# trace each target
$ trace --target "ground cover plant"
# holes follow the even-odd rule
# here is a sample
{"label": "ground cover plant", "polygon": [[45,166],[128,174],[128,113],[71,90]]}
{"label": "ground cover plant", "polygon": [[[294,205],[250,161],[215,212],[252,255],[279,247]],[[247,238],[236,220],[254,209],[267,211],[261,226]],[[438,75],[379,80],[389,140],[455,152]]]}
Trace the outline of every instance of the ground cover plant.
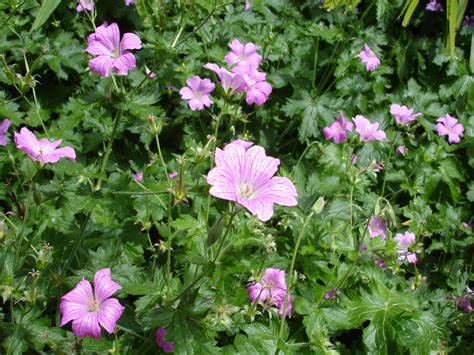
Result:
{"label": "ground cover plant", "polygon": [[344,354],[361,353],[388,354],[473,353],[472,275],[474,177],[474,9],[464,0],[441,1],[185,0],[64,1],[10,0],[0,2],[0,353],[96,353],[263,354],[286,353]]}

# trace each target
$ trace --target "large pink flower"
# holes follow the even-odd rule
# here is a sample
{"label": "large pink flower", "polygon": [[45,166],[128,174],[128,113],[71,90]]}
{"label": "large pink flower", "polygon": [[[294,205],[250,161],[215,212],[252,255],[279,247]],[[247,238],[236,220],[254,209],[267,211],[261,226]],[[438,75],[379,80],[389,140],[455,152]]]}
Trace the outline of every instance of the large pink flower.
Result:
{"label": "large pink flower", "polygon": [[72,320],[72,329],[75,335],[80,337],[89,336],[96,338],[101,338],[101,325],[110,335],[115,330],[116,323],[121,316],[125,308],[114,298],[110,298],[114,293],[123,288],[111,279],[111,271],[108,267],[96,272],[94,278],[94,292],[92,289],[90,282],[84,279],[79,282],[73,290],[69,292],[61,298],[60,309],[61,315],[61,326],[63,326]]}
{"label": "large pink flower", "polygon": [[297,192],[295,186],[288,178],[274,176],[280,163],[279,159],[266,156],[264,148],[257,146],[253,146],[247,149],[240,144],[230,143],[223,150],[216,148],[215,167],[207,174],[207,181],[211,185],[210,194],[216,197],[237,202],[248,209],[251,213],[263,221],[269,220],[273,216],[273,203],[288,206],[295,206],[297,202]]}
{"label": "large pink flower", "polygon": [[347,140],[346,130],[352,132],[353,124],[346,120],[342,112],[341,111],[339,115],[334,123],[327,127],[323,128],[323,133],[326,140],[333,139],[336,144]]}
{"label": "large pink flower", "polygon": [[136,35],[132,33],[125,33],[120,41],[120,32],[117,24],[115,23],[108,25],[105,23],[97,28],[96,32],[89,35],[88,40],[88,46],[86,51],[97,57],[89,60],[89,66],[92,71],[98,74],[102,77],[107,77],[111,75],[111,72],[115,72],[120,75],[124,76],[128,74],[128,71],[136,67],[136,61],[135,57],[129,50],[142,48],[140,38]]}
{"label": "large pink flower", "polygon": [[373,140],[383,140],[387,137],[383,130],[378,130],[379,124],[377,123],[371,123],[368,119],[361,115],[357,115],[353,120],[356,126],[356,130],[360,136],[360,140],[365,142]]}
{"label": "large pink flower", "polygon": [[6,134],[11,124],[11,121],[7,119],[4,119],[0,125],[0,146],[6,146],[8,141]]}
{"label": "large pink flower", "polygon": [[215,89],[215,84],[206,78],[202,79],[198,76],[194,76],[186,80],[187,86],[181,88],[179,92],[183,100],[189,100],[188,104],[191,110],[202,110],[204,106],[209,107],[214,102],[210,99],[209,94]]}
{"label": "large pink flower", "polygon": [[357,55],[366,66],[367,71],[373,71],[378,68],[379,64],[380,66],[380,61],[373,51],[371,50],[367,44],[365,44],[363,50]]}
{"label": "large pink flower", "polygon": [[31,158],[45,164],[48,163],[55,163],[64,157],[74,161],[76,157],[74,149],[68,146],[60,148],[56,148],[61,144],[61,139],[55,141],[51,141],[46,138],[42,138],[39,142],[34,134],[25,127],[20,130],[20,133],[14,132],[14,140],[17,148],[28,154]]}
{"label": "large pink flower", "polygon": [[262,57],[257,52],[257,46],[250,42],[244,45],[237,39],[233,39],[229,45],[231,51],[224,58],[226,62],[230,65],[236,64],[239,66],[251,66],[257,68],[262,61]]}
{"label": "large pink flower", "polygon": [[453,117],[448,114],[444,116],[437,119],[436,130],[440,136],[448,135],[448,143],[460,143],[460,137],[464,131],[464,127],[459,123],[457,119]]}
{"label": "large pink flower", "polygon": [[[267,268],[260,281],[249,285],[248,288],[249,298],[251,303],[258,302],[262,303],[267,302],[277,307],[280,316],[283,314],[284,300],[287,290],[286,281],[286,274],[284,270],[271,268]],[[287,302],[287,315],[291,315],[292,307],[292,298],[289,294]]]}
{"label": "large pink flower", "polygon": [[398,124],[405,125],[412,121],[416,119],[417,117],[422,116],[422,113],[419,113],[413,114],[414,109],[408,108],[408,107],[404,105],[403,106],[394,103],[390,107],[390,112],[397,122]]}

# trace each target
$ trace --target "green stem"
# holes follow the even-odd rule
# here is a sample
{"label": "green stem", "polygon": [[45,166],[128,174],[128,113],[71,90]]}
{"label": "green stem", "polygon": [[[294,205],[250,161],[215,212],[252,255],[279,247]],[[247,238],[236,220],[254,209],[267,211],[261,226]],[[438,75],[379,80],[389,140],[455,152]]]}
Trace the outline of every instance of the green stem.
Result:
{"label": "green stem", "polygon": [[170,180],[166,166],[166,165],[164,161],[161,149],[161,147],[158,133],[155,134],[155,139],[157,147],[158,154],[160,159],[160,162],[164,171],[166,181],[168,182],[168,186],[170,184]]}
{"label": "green stem", "polygon": [[100,190],[102,181],[103,180],[103,176],[105,172],[109,158],[114,140],[116,132],[117,131],[122,114],[122,110],[120,109],[117,113],[114,120],[113,125],[113,129],[111,135],[111,136],[107,145],[104,157],[101,167],[96,185],[94,189],[96,191]]}
{"label": "green stem", "polygon": [[309,221],[310,221],[314,213],[312,211],[306,218],[304,222],[296,243],[294,248],[289,272],[289,277],[287,289],[285,294],[283,311],[280,322],[279,339],[283,340],[283,335],[285,323],[286,314],[288,302],[289,291],[292,286],[293,282],[293,275],[296,258],[301,241],[304,234]]}
{"label": "green stem", "polygon": [[232,212],[230,217],[228,225],[224,235],[221,239],[219,243],[218,248],[216,252],[216,254],[213,260],[213,263],[216,263],[219,259],[222,248],[224,244],[224,242],[229,234],[232,224],[233,221],[238,212],[239,211],[234,211],[236,212]]}

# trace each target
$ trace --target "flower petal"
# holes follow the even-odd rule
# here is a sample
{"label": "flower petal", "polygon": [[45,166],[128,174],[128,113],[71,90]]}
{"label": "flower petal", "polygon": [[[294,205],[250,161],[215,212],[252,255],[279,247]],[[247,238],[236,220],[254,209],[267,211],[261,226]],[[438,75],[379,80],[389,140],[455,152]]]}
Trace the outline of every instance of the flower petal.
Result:
{"label": "flower petal", "polygon": [[98,320],[99,322],[109,334],[113,333],[117,322],[123,313],[125,309],[119,302],[116,298],[109,298],[103,302],[100,306],[98,313]]}
{"label": "flower petal", "polygon": [[125,33],[120,44],[120,49],[121,53],[124,53],[124,51],[134,49],[140,49],[142,48],[141,43],[142,43],[140,39],[136,34],[132,33]]}
{"label": "flower petal", "polygon": [[74,334],[79,337],[90,336],[97,339],[101,337],[100,327],[98,321],[98,314],[95,312],[87,312],[85,315],[77,319],[73,320],[72,325],[72,329]]}
{"label": "flower petal", "polygon": [[111,268],[105,268],[96,272],[94,276],[94,295],[96,300],[100,303],[104,301],[108,298],[112,296],[115,292],[123,288],[111,279]]}
{"label": "flower petal", "polygon": [[76,286],[75,288],[66,294],[61,298],[60,311],[62,315],[61,320],[61,326],[62,326],[70,321],[84,316],[88,311],[89,303],[94,301],[91,284],[86,280],[81,280]]}

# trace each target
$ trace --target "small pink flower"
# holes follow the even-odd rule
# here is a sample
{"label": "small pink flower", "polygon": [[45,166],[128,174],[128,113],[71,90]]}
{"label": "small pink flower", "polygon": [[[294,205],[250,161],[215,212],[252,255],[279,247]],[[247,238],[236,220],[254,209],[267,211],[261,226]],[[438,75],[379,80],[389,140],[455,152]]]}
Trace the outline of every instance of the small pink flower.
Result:
{"label": "small pink flower", "polygon": [[385,240],[387,235],[386,225],[386,221],[383,218],[379,217],[372,217],[370,220],[368,225],[369,235],[370,238],[374,238],[380,235],[380,237],[381,235],[383,240]]}
{"label": "small pink flower", "polygon": [[142,182],[143,178],[143,173],[139,171],[133,174],[133,176],[134,180],[138,183]]}
{"label": "small pink flower", "polygon": [[212,63],[207,63],[204,68],[211,70],[217,74],[221,82],[222,87],[226,93],[226,94],[231,95],[237,92],[243,91],[247,86],[247,85],[242,75],[231,72],[224,68],[220,67],[216,64]]}
{"label": "small pink flower", "polygon": [[293,183],[286,177],[273,176],[277,170],[280,163],[279,159],[266,156],[264,148],[256,145],[246,149],[241,144],[230,143],[223,150],[216,148],[215,167],[207,174],[207,182],[211,185],[210,194],[216,197],[236,202],[245,207],[262,221],[267,221],[273,216],[273,203],[287,206],[296,206],[297,191]]}
{"label": "small pink flower", "polygon": [[387,267],[384,260],[381,258],[377,256],[374,256],[372,260],[374,264],[378,266],[383,269],[387,268]]}
{"label": "small pink flower", "polygon": [[326,140],[333,139],[336,144],[338,144],[347,140],[346,130],[352,132],[353,125],[352,122],[347,121],[341,111],[338,117],[335,122],[333,122],[330,126],[323,128],[323,133]]}
{"label": "small pink flower", "polygon": [[14,132],[14,140],[17,148],[28,154],[31,158],[42,163],[55,163],[62,158],[68,158],[74,161],[76,157],[74,149],[68,146],[60,148],[56,148],[61,144],[61,139],[55,141],[51,141],[46,138],[44,138],[38,141],[35,135],[24,126],[20,131],[20,133]]}
{"label": "small pink flower", "polygon": [[334,287],[324,295],[324,299],[336,299],[337,297],[337,287]]}
{"label": "small pink flower", "polygon": [[0,125],[0,146],[6,146],[8,141],[8,136],[7,138],[6,134],[11,124],[11,121],[7,119],[4,119]]}
{"label": "small pink flower", "polygon": [[168,174],[169,179],[173,179],[177,177],[178,175],[179,174],[175,171],[171,172]]}
{"label": "small pink flower", "polygon": [[145,64],[145,72],[148,78],[149,77],[151,79],[155,78],[156,77],[156,73],[151,71]]}
{"label": "small pink flower", "polygon": [[123,76],[127,75],[128,71],[136,67],[136,61],[135,56],[128,50],[142,48],[141,41],[138,36],[132,33],[125,33],[120,41],[120,32],[117,24],[115,22],[108,26],[105,22],[102,26],[97,27],[96,32],[89,35],[88,40],[88,47],[85,51],[97,57],[89,60],[89,68],[94,72],[98,74],[102,77],[109,77],[112,71]]}
{"label": "small pink flower", "polygon": [[257,46],[250,42],[244,45],[237,39],[233,39],[229,45],[231,51],[224,58],[228,65],[232,65],[236,64],[239,66],[250,66],[254,68],[258,67],[262,60],[262,56],[257,53]]}
{"label": "small pink flower", "polygon": [[90,282],[84,279],[79,282],[73,290],[69,292],[61,298],[60,306],[61,318],[61,326],[63,326],[72,320],[72,329],[74,334],[79,337],[90,336],[94,338],[101,338],[101,325],[109,334],[113,333],[117,322],[125,309],[116,299],[111,297],[114,293],[123,288],[111,279],[111,271],[108,267],[96,272],[94,278],[94,292],[92,289]]}
{"label": "small pink flower", "polygon": [[359,157],[355,154],[352,154],[351,160],[351,164],[354,165],[356,165],[358,158]]}
{"label": "small pink flower", "polygon": [[402,145],[400,146],[398,146],[395,151],[396,153],[396,154],[400,155],[404,155],[406,152],[406,147]]}
{"label": "small pink flower", "polygon": [[472,306],[470,301],[471,299],[471,294],[468,293],[461,297],[456,297],[454,298],[456,306],[460,308],[462,308],[467,312],[469,313],[472,312]]}
{"label": "small pink flower", "polygon": [[252,5],[250,1],[251,0],[246,0],[245,5],[245,11],[250,11],[252,7]]}
{"label": "small pink flower", "polygon": [[428,4],[426,6],[426,10],[437,12],[435,11],[442,11],[443,9],[442,5],[437,2],[437,0],[430,0]]}
{"label": "small pink flower", "polygon": [[414,109],[411,109],[404,105],[402,106],[398,104],[392,104],[390,107],[390,112],[397,122],[398,124],[405,125],[412,121],[416,119],[417,117],[422,116],[422,113],[419,113],[413,114]]}
{"label": "small pink flower", "polygon": [[473,229],[472,228],[468,223],[463,222],[462,225],[462,226],[468,230],[470,231],[468,232],[472,232]]}
{"label": "small pink flower", "polygon": [[90,11],[92,11],[94,7],[94,3],[93,0],[79,0],[78,2],[79,4],[77,5],[76,10],[77,12],[81,12],[85,10]]}
{"label": "small pink flower", "polygon": [[209,98],[209,94],[215,89],[215,84],[208,79],[202,79],[198,76],[194,76],[186,80],[187,86],[181,88],[179,92],[183,100],[189,100],[188,104],[191,110],[202,110],[204,106],[209,107],[214,102]]}
{"label": "small pink flower", "polygon": [[127,6],[131,6],[129,5],[135,4],[135,0],[125,0],[125,5]]}
{"label": "small pink flower", "polygon": [[170,353],[174,352],[174,342],[171,341],[169,342],[165,339],[167,331],[164,327],[161,327],[157,329],[156,334],[156,341],[159,347],[166,353]]}
{"label": "small pink flower", "polygon": [[353,120],[355,124],[356,128],[356,132],[358,132],[360,136],[360,140],[365,142],[373,140],[382,140],[386,139],[386,133],[382,130],[378,130],[379,124],[377,123],[371,123],[368,119],[361,115],[357,115]]}
{"label": "small pink flower", "polygon": [[[284,299],[287,291],[286,280],[286,274],[284,270],[271,268],[267,268],[260,281],[252,284],[248,286],[249,299],[251,303],[258,302],[262,303],[266,302],[276,306],[279,310],[279,314],[283,315]],[[292,308],[291,303],[292,299],[289,294],[287,302],[287,315],[290,315]]]}
{"label": "small pink flower", "polygon": [[397,241],[398,245],[398,255],[399,253],[398,260],[406,260],[410,263],[415,263],[417,260],[416,254],[420,251],[412,252],[408,252],[408,248],[416,244],[416,237],[414,233],[408,231],[404,233],[397,233],[395,237]]}
{"label": "small pink flower", "polygon": [[373,51],[371,50],[367,44],[364,45],[364,50],[361,51],[358,55],[358,56],[361,60],[366,66],[367,71],[373,71],[378,68],[379,64],[380,66],[380,61]]}
{"label": "small pink flower", "polygon": [[251,66],[237,66],[233,68],[233,72],[238,74],[242,76],[246,84],[246,103],[249,105],[254,104],[259,106],[266,102],[268,98],[272,91],[272,87],[269,83],[265,81],[266,77],[266,73],[260,72],[255,68]]}
{"label": "small pink flower", "polygon": [[460,143],[460,137],[464,131],[464,127],[460,124],[456,118],[452,117],[448,114],[437,119],[436,129],[437,133],[441,136],[448,135],[448,143]]}

